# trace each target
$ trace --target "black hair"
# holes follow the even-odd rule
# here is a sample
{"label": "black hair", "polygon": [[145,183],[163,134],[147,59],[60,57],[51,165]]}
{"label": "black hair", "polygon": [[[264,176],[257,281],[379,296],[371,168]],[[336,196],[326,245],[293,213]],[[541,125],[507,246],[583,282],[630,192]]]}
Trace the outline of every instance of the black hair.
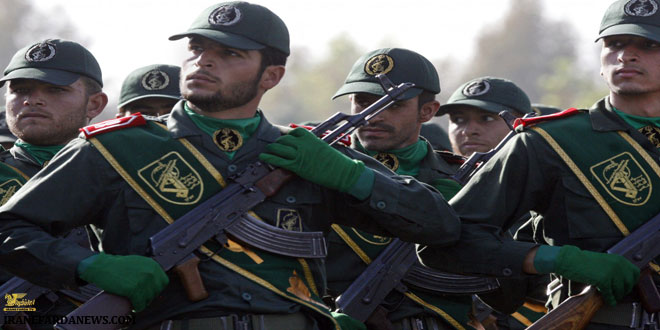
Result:
{"label": "black hair", "polygon": [[288,55],[281,51],[267,45],[265,48],[259,50],[261,55],[260,76],[268,66],[275,65],[285,65],[287,60]]}
{"label": "black hair", "polygon": [[435,100],[435,98],[436,94],[426,90],[422,90],[424,91],[418,96],[418,110],[422,110],[423,105],[434,100]]}
{"label": "black hair", "polygon": [[83,84],[85,89],[86,95],[88,97],[94,94],[98,93],[102,91],[102,86],[95,80],[89,77],[85,76],[81,76],[80,79]]}

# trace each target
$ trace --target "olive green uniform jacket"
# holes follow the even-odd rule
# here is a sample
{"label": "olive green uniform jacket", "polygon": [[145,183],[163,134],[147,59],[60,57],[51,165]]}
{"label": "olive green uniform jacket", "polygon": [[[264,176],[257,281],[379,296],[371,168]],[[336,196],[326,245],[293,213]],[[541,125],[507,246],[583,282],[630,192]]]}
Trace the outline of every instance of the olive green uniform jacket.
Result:
{"label": "olive green uniform jacket", "polygon": [[[552,148],[538,133],[526,129],[509,141],[450,202],[462,220],[461,238],[457,244],[451,247],[420,246],[417,251],[421,261],[428,266],[462,273],[491,275],[501,277],[517,277],[524,276],[522,269],[524,258],[535,243],[506,239],[501,233],[508,228],[524,214],[532,210],[543,216],[542,227],[536,229],[551,246],[574,245],[582,249],[603,252],[623,238],[622,234],[597,203],[584,186]],[[614,113],[608,99],[604,98],[594,105],[588,112],[593,132],[625,131],[647,151],[656,162],[660,159],[660,152],[643,136]],[[565,294],[577,294],[585,287],[578,283],[564,283]]]}
{"label": "olive green uniform jacket", "polygon": [[[129,186],[93,146],[84,139],[76,139],[69,144],[13,198],[0,209],[0,262],[12,271],[40,285],[55,289],[74,287],[82,284],[75,274],[78,263],[94,253],[54,237],[80,225],[92,224],[106,253],[119,255],[146,254],[149,238],[168,224]],[[302,231],[328,231],[331,223],[339,218],[363,230],[427,244],[435,242],[454,242],[460,227],[456,215],[438,193],[417,181],[392,175],[373,159],[342,147],[343,152],[360,159],[376,171],[372,195],[362,201],[298,178],[294,179],[274,196],[252,210],[272,226],[277,224],[279,209],[296,210],[302,221]],[[169,285],[149,307],[137,315],[135,328],[143,328],[165,319],[221,316],[233,313],[295,313],[304,309],[301,305],[276,294],[211,260],[204,260],[199,266],[203,281],[209,293],[208,299],[193,303],[189,302],[177,276],[171,276]],[[200,130],[184,112],[183,103],[178,102],[167,121],[167,128],[172,138],[187,138],[225,178],[240,172],[282,134],[263,117],[257,130],[244,144],[231,159],[215,145],[211,137]],[[325,274],[323,260],[307,260],[319,292],[325,291]],[[70,190],[72,180],[81,184]]]}

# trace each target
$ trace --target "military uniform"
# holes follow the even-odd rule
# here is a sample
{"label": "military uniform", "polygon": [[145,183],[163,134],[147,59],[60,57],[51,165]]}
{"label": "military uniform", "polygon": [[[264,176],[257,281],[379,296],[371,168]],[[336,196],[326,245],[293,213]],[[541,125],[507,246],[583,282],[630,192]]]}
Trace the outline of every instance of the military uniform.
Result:
{"label": "military uniform", "polygon": [[[122,178],[90,143],[80,138],[70,143],[35,179],[36,183],[47,177],[47,181],[36,184],[28,183],[2,210],[4,239],[10,237],[26,241],[41,239],[43,243],[23,249],[7,244],[2,245],[0,260],[18,274],[27,269],[41,273],[39,284],[54,288],[79,286],[75,273],[78,263],[93,253],[53,238],[44,232],[28,226],[24,219],[55,234],[60,234],[76,226],[91,224],[101,230],[104,252],[121,255],[143,254],[147,251],[148,238],[167,225],[160,215],[141,197]],[[285,213],[294,219],[294,230],[312,231],[327,230],[332,221],[341,219],[362,229],[388,236],[399,236],[406,240],[431,242],[445,239],[453,241],[457,223],[438,221],[429,218],[428,214],[453,214],[441,197],[415,181],[391,176],[374,160],[344,148],[343,152],[361,159],[381,172],[376,172],[373,192],[367,200],[360,201],[348,195],[329,190],[301,179],[295,179],[271,198],[254,208],[256,214],[270,224],[277,225]],[[137,315],[135,328],[143,328],[165,319],[199,318],[253,313],[264,314],[289,314],[301,311],[312,314],[311,309],[324,307],[310,303],[306,305],[283,298],[259,283],[246,278],[208,258],[199,265],[203,281],[210,295],[207,299],[194,303],[189,302],[178,279],[173,278],[164,292],[145,310]],[[186,139],[225,177],[239,173],[263,151],[265,146],[280,136],[281,132],[263,117],[256,132],[237,152],[231,160],[218,147],[210,136],[200,131],[185,113],[181,101],[175,108],[166,125],[173,139]],[[316,260],[308,260],[309,278],[305,278],[305,285],[311,291],[323,292],[325,288],[323,262]],[[85,183],[63,195],[49,193],[68,185],[72,177]],[[420,202],[430,207],[423,210],[412,206]],[[27,207],[39,204],[39,208]]]}
{"label": "military uniform", "polygon": [[[449,248],[426,247],[419,250],[419,256],[426,265],[466,273],[487,274],[502,277],[522,277],[523,260],[535,243],[503,239],[499,234],[501,229],[509,228],[515,220],[530,210],[534,210],[550,221],[543,221],[542,234],[550,245],[574,245],[584,250],[605,251],[624,237],[622,233],[551,145],[537,131],[525,130],[520,132],[493,158],[485,166],[450,203],[464,220],[459,244]],[[656,163],[660,157],[658,147],[616,115],[606,97],[594,105],[588,112],[584,111],[574,116],[587,116],[591,124],[591,131],[579,132],[584,135],[615,134],[620,131],[633,138]],[[631,302],[637,300],[632,294],[616,307],[600,309],[593,321],[597,322],[608,314],[623,315],[621,322],[630,324],[633,314]],[[582,291],[584,284],[565,281],[561,290],[554,290],[553,299],[555,303]],[[480,253],[476,251],[489,251],[489,253]],[[471,189],[476,185],[480,189]]]}

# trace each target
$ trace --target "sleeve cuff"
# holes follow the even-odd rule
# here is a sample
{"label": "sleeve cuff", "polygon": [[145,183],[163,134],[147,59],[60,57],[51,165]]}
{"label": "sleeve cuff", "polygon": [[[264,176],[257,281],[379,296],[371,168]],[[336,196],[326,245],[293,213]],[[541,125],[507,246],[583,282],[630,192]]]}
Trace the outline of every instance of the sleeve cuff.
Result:
{"label": "sleeve cuff", "polygon": [[537,250],[533,261],[534,267],[539,273],[546,274],[554,272],[555,266],[555,262],[561,248],[557,246],[541,245]]}
{"label": "sleeve cuff", "polygon": [[361,174],[356,182],[349,188],[348,193],[361,201],[365,199],[370,196],[373,189],[375,177],[373,170],[366,168]]}

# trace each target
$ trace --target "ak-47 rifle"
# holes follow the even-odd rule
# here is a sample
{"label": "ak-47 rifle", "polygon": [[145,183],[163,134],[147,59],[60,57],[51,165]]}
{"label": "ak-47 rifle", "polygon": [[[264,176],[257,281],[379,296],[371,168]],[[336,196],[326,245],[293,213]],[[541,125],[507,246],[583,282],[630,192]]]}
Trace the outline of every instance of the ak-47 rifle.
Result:
{"label": "ak-47 rifle", "polygon": [[[382,310],[378,308],[388,294],[395,290],[403,293],[408,290],[406,284],[428,291],[444,294],[474,294],[490,292],[500,287],[496,278],[466,276],[442,272],[422,266],[418,261],[413,243],[403,242],[395,238],[367,267],[336,300],[338,310],[362,322],[369,320],[372,315],[376,318],[383,319]],[[494,149],[486,153],[474,153],[451,178],[464,185],[480,167],[484,163],[494,155],[516,132],[512,130]],[[515,117],[507,111],[502,111],[500,115],[511,129]],[[482,306],[492,311],[489,306]],[[482,313],[488,315],[491,313]]]}
{"label": "ak-47 rifle", "polygon": [[[301,256],[300,251],[309,251],[308,257],[324,257],[326,253],[322,234],[287,231],[268,225],[249,216],[247,212],[277,192],[295,174],[283,169],[275,169],[260,162],[251,163],[240,175],[229,178],[230,182],[225,188],[178,219],[150,238],[149,256],[155,260],[166,272],[174,268],[182,281],[190,300],[195,301],[205,299],[208,295],[204,287],[197,267],[199,260],[195,253],[210,238],[222,243],[227,243],[227,233],[257,248],[280,254],[284,254],[280,246],[266,245],[260,240],[274,241],[273,237],[279,235],[283,241],[288,241],[292,248],[288,255]],[[411,83],[403,83],[396,86],[384,75],[376,75],[387,94],[358,114],[352,115],[337,113],[313,129],[313,133],[329,144],[333,144],[388,108],[406,91],[415,85]],[[67,319],[85,315],[118,316],[130,315],[131,307],[130,303],[126,298],[108,293],[102,292],[67,316]],[[84,329],[82,325],[66,324],[57,324],[56,329]],[[121,325],[96,325],[94,329],[115,329]],[[309,235],[321,238],[310,241]],[[339,125],[326,135],[326,130]]]}
{"label": "ak-47 rifle", "polygon": [[[621,255],[638,267],[643,270],[642,275],[637,285],[644,308],[648,313],[655,313],[660,311],[660,296],[651,276],[651,271],[648,264],[660,255],[660,214],[658,214],[612,247],[606,253]],[[581,293],[571,297],[527,328],[529,330],[543,330],[547,329],[574,330],[584,329],[598,310],[603,304],[603,298],[595,289],[588,287]]]}

